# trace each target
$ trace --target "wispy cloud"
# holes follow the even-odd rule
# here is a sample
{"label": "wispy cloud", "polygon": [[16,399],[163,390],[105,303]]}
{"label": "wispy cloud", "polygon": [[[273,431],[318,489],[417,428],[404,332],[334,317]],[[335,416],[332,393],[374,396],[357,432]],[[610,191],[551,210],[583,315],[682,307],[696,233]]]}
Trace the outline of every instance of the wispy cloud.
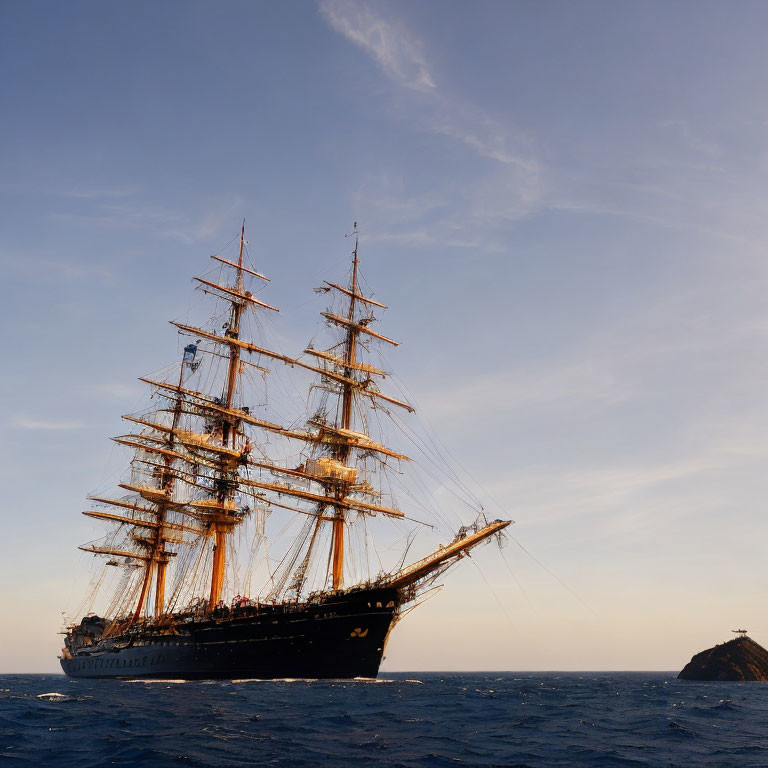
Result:
{"label": "wispy cloud", "polygon": [[89,226],[116,227],[134,228],[155,231],[161,233],[168,231],[176,231],[184,218],[180,213],[162,207],[130,202],[120,203],[102,203],[89,210],[73,212],[53,212],[52,217],[58,220],[76,224],[81,223]]}
{"label": "wispy cloud", "polygon": [[219,203],[214,207],[197,215],[177,211],[167,207],[150,204],[128,198],[121,202],[107,201],[95,196],[82,199],[91,200],[96,204],[86,211],[56,212],[50,215],[57,220],[75,224],[83,224],[91,227],[120,228],[136,229],[151,232],[160,237],[167,238],[190,244],[212,237],[227,227],[231,228],[232,220],[238,218],[242,212],[243,202],[241,198],[235,197],[224,203]]}
{"label": "wispy cloud", "polygon": [[[364,3],[353,3],[348,0],[319,0],[320,13],[333,29],[373,58],[388,78],[397,85],[415,93],[416,102],[409,104],[408,116],[418,128],[453,139],[469,148],[478,155],[504,165],[515,165],[532,172],[538,171],[538,163],[530,148],[525,146],[519,130],[499,122],[480,107],[450,93],[450,88],[439,87],[426,58],[423,42],[416,37],[399,21],[382,15],[380,5],[374,7]],[[422,109],[414,111],[420,105]]]}
{"label": "wispy cloud", "polygon": [[186,216],[182,218],[182,226],[177,227],[169,226],[161,233],[165,236],[189,244],[210,238],[224,231],[231,230],[233,223],[238,221],[242,216],[245,205],[244,200],[238,196],[234,196],[227,201],[221,202],[214,207],[204,212],[199,216],[192,219]]}
{"label": "wispy cloud", "polygon": [[93,390],[96,393],[107,396],[112,398],[125,400],[135,398],[141,393],[138,387],[118,382],[105,382],[100,384],[94,385]]}
{"label": "wispy cloud", "polygon": [[676,133],[681,141],[689,148],[694,151],[709,157],[716,157],[722,154],[722,150],[715,142],[700,135],[692,129],[688,121],[677,118],[663,120],[658,123],[659,127],[670,130]]}
{"label": "wispy cloud", "polygon": [[435,133],[446,136],[462,143],[478,155],[504,165],[513,165],[533,173],[538,173],[539,165],[531,150],[524,146],[525,142],[520,133],[494,119],[475,106],[442,96],[435,104],[436,110],[428,122],[428,129]]}
{"label": "wispy cloud", "polygon": [[85,424],[79,421],[64,421],[29,418],[25,416],[16,416],[13,421],[14,426],[28,430],[51,431],[67,431],[78,430],[84,428]]}
{"label": "wispy cloud", "polygon": [[[714,456],[694,456],[655,465],[605,466],[563,471],[563,468],[526,467],[500,482],[489,484],[486,490],[495,497],[507,499],[517,508],[525,508],[526,514],[521,518],[541,524],[575,518],[583,521],[588,516],[597,518],[610,513],[616,526],[638,523],[634,517],[638,511],[649,506],[652,498],[663,489],[677,483],[685,485],[685,496],[692,494],[696,478],[705,478],[724,466],[724,460]],[[697,507],[685,506],[690,511],[702,511],[703,499]],[[673,493],[669,492],[665,496],[670,503],[674,503]],[[705,492],[710,495],[710,502],[714,501],[709,488]],[[651,511],[649,519],[655,518]]]}
{"label": "wispy cloud", "polygon": [[[395,88],[388,105],[394,114],[410,123],[416,130],[438,136],[486,161],[476,167],[474,178],[464,176],[462,186],[456,186],[443,195],[443,214],[429,221],[429,235],[424,228],[408,225],[418,220],[411,206],[403,206],[398,210],[391,205],[391,196],[368,189],[365,195],[369,209],[378,210],[388,225],[377,232],[367,229],[374,238],[416,245],[445,245],[471,247],[484,244],[493,249],[489,236],[481,231],[493,217],[497,223],[517,220],[528,215],[541,205],[543,172],[532,140],[516,126],[499,120],[482,107],[454,93],[449,85],[441,83],[428,59],[424,43],[399,20],[387,13],[388,6],[345,0],[319,0],[320,13],[332,29],[372,58]],[[425,214],[434,206],[417,205]]]}
{"label": "wispy cloud", "polygon": [[[518,364],[503,357],[480,377],[475,369],[456,376],[439,388],[432,386],[423,407],[438,420],[451,413],[454,420],[460,420],[455,403],[473,403],[472,417],[488,413],[523,414],[536,405],[546,406],[546,411],[562,420],[565,410],[580,418],[590,408],[605,410],[617,405],[634,406],[662,390],[667,398],[679,398],[679,433],[700,424],[713,431],[712,413],[701,413],[688,420],[686,406],[696,408],[697,398],[711,399],[721,397],[731,400],[731,416],[738,404],[751,409],[761,398],[763,377],[768,373],[768,365],[753,362],[753,350],[763,347],[768,329],[764,315],[764,298],[768,280],[762,260],[751,270],[746,262],[735,272],[730,264],[718,269],[715,264],[712,276],[688,277],[685,285],[672,285],[652,299],[646,299],[641,311],[627,309],[612,316],[612,321],[584,336],[574,336],[573,345],[550,355],[541,353]],[[717,279],[717,291],[707,281]],[[697,264],[703,272],[707,268],[702,260]],[[698,398],[689,397],[691,388],[695,390]]]}
{"label": "wispy cloud", "polygon": [[555,365],[548,369],[539,369],[529,366],[524,370],[502,371],[482,377],[474,376],[449,388],[431,393],[425,408],[436,420],[456,411],[456,403],[476,403],[470,415],[473,420],[492,412],[499,416],[510,411],[525,411],[533,405],[546,405],[550,411],[557,408],[559,402],[570,410],[582,412],[588,404],[603,407],[629,401],[637,391],[637,384],[623,372],[610,365],[610,358],[606,357],[601,360],[595,357],[589,360]]}
{"label": "wispy cloud", "polygon": [[37,281],[57,280],[79,280],[83,279],[108,281],[115,277],[113,273],[106,265],[75,260],[71,258],[35,254],[26,252],[0,255],[0,264],[3,269],[8,269],[26,277],[33,278]]}
{"label": "wispy cloud", "polygon": [[493,250],[504,241],[510,224],[544,211],[563,211],[584,216],[620,217],[668,230],[708,234],[742,244],[748,236],[764,237],[767,231],[764,207],[754,202],[765,198],[763,177],[755,173],[755,162],[745,161],[745,153],[727,153],[719,142],[688,118],[675,115],[627,128],[627,135],[595,146],[591,138],[571,139],[566,157],[540,151],[532,134],[514,120],[499,113],[501,102],[488,107],[458,92],[429,57],[429,45],[394,14],[394,6],[365,0],[317,0],[321,15],[331,28],[375,62],[391,87],[383,108],[419,131],[441,137],[487,162],[461,167],[462,186],[452,189],[444,216],[422,220],[398,218],[396,211],[380,207],[381,200],[375,196],[365,198],[369,215],[380,212],[381,224],[376,233],[368,219],[368,234],[407,245],[481,247]]}
{"label": "wispy cloud", "polygon": [[[734,470],[736,462],[718,454],[686,456],[660,462],[622,462],[620,458],[580,469],[528,466],[514,467],[503,480],[489,484],[486,489],[520,525],[515,534],[529,543],[550,541],[547,545],[557,551],[558,562],[578,561],[587,551],[600,552],[601,561],[639,557],[643,565],[683,553],[685,558],[701,556],[707,548],[700,541],[708,536],[713,522],[748,501],[751,492],[725,486],[720,479]],[[743,529],[745,520],[731,519],[727,527],[732,530]],[[559,534],[551,542],[554,529]],[[711,560],[711,550],[704,558]]]}
{"label": "wispy cloud", "polygon": [[136,193],[136,189],[127,187],[122,188],[118,187],[98,187],[81,184],[77,184],[69,190],[63,195],[79,199],[98,200],[112,199],[128,197]]}
{"label": "wispy cloud", "polygon": [[345,0],[322,0],[319,4],[320,13],[333,29],[360,48],[375,61],[388,77],[409,89],[421,92],[430,91],[436,87],[423,53],[423,44],[396,22],[382,18],[366,5]]}

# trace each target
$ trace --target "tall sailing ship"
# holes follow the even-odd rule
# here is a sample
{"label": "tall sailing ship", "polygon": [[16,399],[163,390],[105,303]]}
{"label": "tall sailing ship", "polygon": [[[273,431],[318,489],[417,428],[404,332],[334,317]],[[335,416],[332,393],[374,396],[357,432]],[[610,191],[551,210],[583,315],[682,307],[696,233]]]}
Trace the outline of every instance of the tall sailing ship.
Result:
{"label": "tall sailing ship", "polygon": [[[219,274],[194,279],[219,311],[206,328],[172,321],[185,340],[180,362],[160,375],[139,379],[153,391],[151,407],[124,417],[131,431],[112,439],[134,452],[121,493],[88,497],[94,506],[83,514],[109,524],[107,536],[79,548],[107,559],[95,582],[95,594],[111,583],[107,607],[67,626],[60,662],[65,674],[81,677],[272,678],[345,678],[376,677],[392,626],[430,590],[442,574],[477,545],[501,534],[510,521],[488,521],[482,511],[473,524],[460,527],[453,541],[405,566],[411,535],[394,544],[399,562],[371,574],[370,553],[383,522],[428,526],[388,501],[394,481],[408,470],[409,457],[374,439],[373,426],[414,408],[378,387],[388,373],[370,362],[375,345],[397,346],[396,342],[373,329],[374,312],[387,308],[361,287],[356,226],[349,284],[323,282],[333,304],[322,316],[334,333],[330,346],[310,346],[294,358],[248,338],[250,322],[278,310],[249,291],[269,281],[245,261],[245,227],[243,223],[236,257],[212,256]],[[260,409],[270,364],[312,378],[300,426],[263,419]],[[260,557],[267,583],[253,594],[253,574]],[[350,545],[354,538],[367,557],[356,558]],[[283,535],[266,535],[274,518]]]}

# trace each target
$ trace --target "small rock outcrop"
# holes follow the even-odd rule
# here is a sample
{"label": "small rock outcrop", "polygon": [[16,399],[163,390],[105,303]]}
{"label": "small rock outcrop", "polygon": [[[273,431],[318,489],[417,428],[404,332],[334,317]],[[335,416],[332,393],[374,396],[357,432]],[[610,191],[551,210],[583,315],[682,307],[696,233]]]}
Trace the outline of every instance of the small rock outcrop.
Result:
{"label": "small rock outcrop", "polygon": [[678,675],[678,679],[705,681],[768,681],[768,651],[747,636],[741,636],[696,654]]}

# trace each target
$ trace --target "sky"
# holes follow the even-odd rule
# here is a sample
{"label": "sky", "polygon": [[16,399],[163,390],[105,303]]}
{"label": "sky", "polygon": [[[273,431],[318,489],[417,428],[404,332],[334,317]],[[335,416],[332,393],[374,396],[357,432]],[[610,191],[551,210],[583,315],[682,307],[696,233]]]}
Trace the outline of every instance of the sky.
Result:
{"label": "sky", "polygon": [[57,672],[62,612],[74,610],[88,586],[90,558],[76,549],[99,525],[79,514],[92,490],[106,488],[129,459],[107,439],[124,431],[119,418],[143,397],[138,377],[175,361],[180,348],[168,320],[183,316],[195,298],[191,281],[247,221],[250,257],[271,279],[268,300],[282,309],[274,331],[297,354],[315,330],[322,304],[311,288],[347,273],[352,223],[359,222],[361,260],[367,281],[388,307],[380,330],[404,343],[387,356],[426,420],[493,514],[515,519],[506,548],[484,547],[445,576],[443,589],[394,628],[382,670],[680,670],[694,653],[729,638],[737,626],[768,645],[765,550],[768,479],[768,60],[764,42],[768,5],[758,2],[455,2],[451,0],[106,3],[74,1],[0,4],[0,266],[2,270],[0,412],[3,535],[0,539],[0,672]]}

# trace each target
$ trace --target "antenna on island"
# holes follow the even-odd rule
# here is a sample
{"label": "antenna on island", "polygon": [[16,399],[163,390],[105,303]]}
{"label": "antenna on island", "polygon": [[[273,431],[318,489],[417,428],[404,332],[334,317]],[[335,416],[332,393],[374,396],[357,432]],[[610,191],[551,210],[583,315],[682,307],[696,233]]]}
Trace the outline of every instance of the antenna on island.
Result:
{"label": "antenna on island", "polygon": [[730,630],[734,633],[740,636],[741,637],[746,637],[747,633],[747,629],[738,629],[734,630]]}

